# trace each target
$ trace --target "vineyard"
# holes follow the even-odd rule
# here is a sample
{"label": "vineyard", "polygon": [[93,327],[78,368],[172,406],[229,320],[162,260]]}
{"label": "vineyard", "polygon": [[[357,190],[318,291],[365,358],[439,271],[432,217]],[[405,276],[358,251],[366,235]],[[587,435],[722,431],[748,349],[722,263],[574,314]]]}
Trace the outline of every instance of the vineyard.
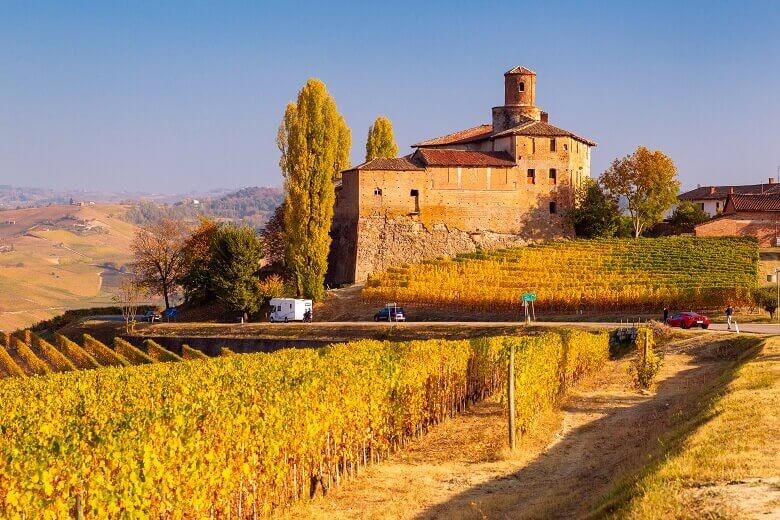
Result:
{"label": "vineyard", "polygon": [[99,368],[111,366],[128,366],[153,363],[208,358],[204,353],[184,345],[181,357],[167,350],[152,340],[145,340],[140,348],[120,338],[115,338],[113,349],[88,335],[84,335],[82,346],[61,335],[56,335],[53,344],[27,330],[17,336],[7,336],[0,340],[0,379],[11,377],[21,377]]}
{"label": "vineyard", "polygon": [[454,306],[473,311],[517,311],[522,307],[521,295],[529,291],[537,294],[536,309],[565,311],[594,310],[658,309],[666,306],[675,309],[709,309],[734,305],[751,305],[750,292],[757,284],[759,254],[756,241],[749,238],[713,238],[668,237],[664,238],[627,240],[615,239],[555,241],[524,247],[459,255],[451,259],[439,259],[393,268],[370,277],[362,293],[364,299],[380,303],[394,301],[407,305],[411,303]]}
{"label": "vineyard", "polygon": [[[608,334],[561,330],[532,336],[447,341],[431,340],[394,343],[364,340],[316,349],[282,350],[272,354],[246,354],[168,363],[150,362],[166,358],[167,354],[117,343],[114,350],[91,339],[80,346],[68,341],[54,347],[62,356],[34,353],[51,369],[54,357],[71,372],[0,381],[0,517],[73,517],[258,518],[298,500],[333,488],[423,433],[433,425],[464,410],[470,404],[503,388],[508,346],[515,345],[518,431],[526,433],[543,410],[553,405],[580,376],[603,363],[608,353]],[[90,370],[72,371],[104,364],[112,366]],[[33,368],[16,366],[26,373]]]}

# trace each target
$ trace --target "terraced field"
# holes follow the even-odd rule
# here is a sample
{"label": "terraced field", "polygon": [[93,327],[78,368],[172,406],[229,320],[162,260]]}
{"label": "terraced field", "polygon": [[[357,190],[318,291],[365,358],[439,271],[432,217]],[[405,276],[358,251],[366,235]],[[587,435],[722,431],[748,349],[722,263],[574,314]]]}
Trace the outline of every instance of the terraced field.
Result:
{"label": "terraced field", "polygon": [[759,253],[757,243],[750,238],[714,238],[668,237],[652,239],[618,239],[558,241],[511,249],[463,254],[451,259],[444,258],[393,268],[370,277],[362,294],[365,299],[378,302],[395,301],[400,304],[413,303],[460,306],[472,310],[514,310],[522,304],[522,293],[532,292],[537,295],[536,308],[548,310],[598,310],[662,308],[706,309],[750,303],[750,292],[757,285]]}

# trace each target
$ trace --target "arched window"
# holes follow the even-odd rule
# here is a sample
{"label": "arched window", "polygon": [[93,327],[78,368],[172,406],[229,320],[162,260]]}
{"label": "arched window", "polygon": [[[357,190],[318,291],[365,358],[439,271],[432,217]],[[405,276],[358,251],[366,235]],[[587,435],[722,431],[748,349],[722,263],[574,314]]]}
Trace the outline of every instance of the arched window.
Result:
{"label": "arched window", "polygon": [[518,88],[519,92],[524,92],[525,89],[524,82],[521,81],[519,84]]}

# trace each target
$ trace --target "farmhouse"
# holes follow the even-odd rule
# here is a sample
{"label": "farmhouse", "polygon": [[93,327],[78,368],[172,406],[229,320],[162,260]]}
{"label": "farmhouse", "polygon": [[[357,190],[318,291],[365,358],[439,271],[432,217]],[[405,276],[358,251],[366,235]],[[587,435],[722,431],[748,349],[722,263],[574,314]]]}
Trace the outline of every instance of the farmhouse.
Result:
{"label": "farmhouse", "polygon": [[716,216],[724,210],[726,204],[726,200],[730,194],[742,195],[745,194],[757,194],[780,193],[780,184],[776,183],[774,178],[770,177],[766,183],[747,185],[725,186],[698,186],[697,188],[681,194],[677,197],[681,201],[689,201],[698,206],[711,217]]}
{"label": "farmhouse", "polygon": [[504,74],[504,105],[492,108],[492,122],[414,144],[415,151],[405,157],[371,160],[342,173],[341,184],[337,187],[328,278],[329,283],[338,284],[364,281],[370,273],[400,264],[476,250],[522,244],[531,239],[547,239],[571,236],[572,232],[562,215],[573,202],[574,189],[590,176],[590,154],[595,142],[550,124],[548,114],[535,105],[536,73],[524,67],[515,67]]}
{"label": "farmhouse", "polygon": [[767,247],[780,245],[778,238],[778,224],[780,224],[780,192],[772,191],[762,194],[729,194],[727,198],[721,215],[695,227],[695,236],[751,236],[756,238],[760,245]]}

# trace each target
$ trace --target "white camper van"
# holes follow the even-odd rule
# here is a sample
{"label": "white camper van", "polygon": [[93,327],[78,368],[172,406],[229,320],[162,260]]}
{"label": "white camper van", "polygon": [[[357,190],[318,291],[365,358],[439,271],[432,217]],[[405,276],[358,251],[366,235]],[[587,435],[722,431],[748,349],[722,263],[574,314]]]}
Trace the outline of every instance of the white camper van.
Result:
{"label": "white camper van", "polygon": [[271,310],[270,315],[270,320],[272,323],[277,322],[304,321],[308,312],[309,319],[311,319],[312,305],[312,300],[305,299],[283,298],[272,298],[270,301]]}

